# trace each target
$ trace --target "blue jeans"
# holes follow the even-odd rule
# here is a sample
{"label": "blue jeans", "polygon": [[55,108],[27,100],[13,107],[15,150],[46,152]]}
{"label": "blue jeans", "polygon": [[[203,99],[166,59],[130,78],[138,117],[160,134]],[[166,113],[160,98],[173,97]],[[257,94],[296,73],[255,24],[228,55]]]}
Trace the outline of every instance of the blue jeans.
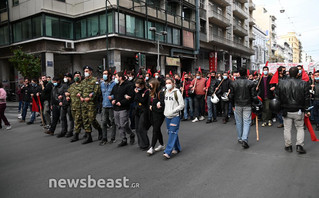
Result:
{"label": "blue jeans", "polygon": [[207,100],[208,116],[208,120],[212,120],[212,116],[215,120],[217,117],[217,108],[215,103],[214,105],[211,101],[211,96],[207,96]]}
{"label": "blue jeans", "polygon": [[23,106],[23,101],[19,101],[19,105],[18,110],[20,112]]}
{"label": "blue jeans", "polygon": [[184,118],[187,119],[188,119],[188,105],[190,110],[189,111],[190,117],[193,117],[193,102],[191,97],[185,97],[184,100],[185,105],[184,110]]}
{"label": "blue jeans", "polygon": [[25,120],[25,116],[26,118],[27,111],[29,107],[30,106],[31,106],[29,102],[24,102],[23,106],[22,115],[22,120],[26,121]]}
{"label": "blue jeans", "polygon": [[283,123],[282,111],[281,111],[277,114],[277,118],[280,124],[284,124]]}
{"label": "blue jeans", "polygon": [[234,113],[236,122],[236,126],[238,138],[238,140],[242,140],[246,142],[248,142],[248,138],[250,130],[251,118],[251,107],[249,106],[242,107],[238,106],[235,106],[235,110]]}
{"label": "blue jeans", "polygon": [[171,155],[171,153],[173,149],[179,151],[181,151],[181,147],[179,141],[178,135],[180,122],[180,118],[178,115],[177,117],[171,118],[166,118],[166,124],[169,137],[168,140],[166,148],[164,152],[165,153],[169,155]]}

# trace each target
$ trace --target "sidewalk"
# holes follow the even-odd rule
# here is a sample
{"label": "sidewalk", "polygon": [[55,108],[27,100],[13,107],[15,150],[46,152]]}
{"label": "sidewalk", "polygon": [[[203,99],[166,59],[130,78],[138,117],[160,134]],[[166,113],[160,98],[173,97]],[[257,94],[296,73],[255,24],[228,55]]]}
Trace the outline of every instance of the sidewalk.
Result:
{"label": "sidewalk", "polygon": [[18,109],[19,105],[19,102],[8,102],[7,100],[7,104],[6,102],[7,107],[17,107]]}

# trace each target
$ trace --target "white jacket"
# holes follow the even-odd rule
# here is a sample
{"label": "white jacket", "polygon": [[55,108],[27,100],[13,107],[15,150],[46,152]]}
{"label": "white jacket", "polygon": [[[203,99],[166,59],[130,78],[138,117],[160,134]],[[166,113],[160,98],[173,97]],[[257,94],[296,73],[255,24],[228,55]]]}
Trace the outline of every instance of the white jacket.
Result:
{"label": "white jacket", "polygon": [[[184,102],[183,97],[179,89],[175,88],[170,92],[167,90],[166,90],[164,102],[165,102],[165,106],[164,113],[165,117],[169,118],[173,118],[174,117],[179,116],[179,112],[184,109]],[[177,96],[178,101],[176,101],[174,94],[175,91]]]}

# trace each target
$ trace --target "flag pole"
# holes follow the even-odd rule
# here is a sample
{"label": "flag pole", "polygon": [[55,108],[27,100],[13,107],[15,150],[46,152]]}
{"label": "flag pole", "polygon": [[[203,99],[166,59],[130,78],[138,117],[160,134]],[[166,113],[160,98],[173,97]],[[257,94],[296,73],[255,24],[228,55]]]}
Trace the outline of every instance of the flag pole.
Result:
{"label": "flag pole", "polygon": [[256,113],[256,131],[257,141],[259,141],[259,133],[258,120],[258,116]]}

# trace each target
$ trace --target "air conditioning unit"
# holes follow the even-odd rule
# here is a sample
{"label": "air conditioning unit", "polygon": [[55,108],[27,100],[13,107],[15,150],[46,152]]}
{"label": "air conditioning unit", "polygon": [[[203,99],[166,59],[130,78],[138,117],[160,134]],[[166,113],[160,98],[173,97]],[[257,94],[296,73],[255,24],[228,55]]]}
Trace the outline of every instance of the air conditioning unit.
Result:
{"label": "air conditioning unit", "polygon": [[66,42],[65,43],[65,48],[68,49],[74,49],[74,42],[70,42],[68,41]]}

